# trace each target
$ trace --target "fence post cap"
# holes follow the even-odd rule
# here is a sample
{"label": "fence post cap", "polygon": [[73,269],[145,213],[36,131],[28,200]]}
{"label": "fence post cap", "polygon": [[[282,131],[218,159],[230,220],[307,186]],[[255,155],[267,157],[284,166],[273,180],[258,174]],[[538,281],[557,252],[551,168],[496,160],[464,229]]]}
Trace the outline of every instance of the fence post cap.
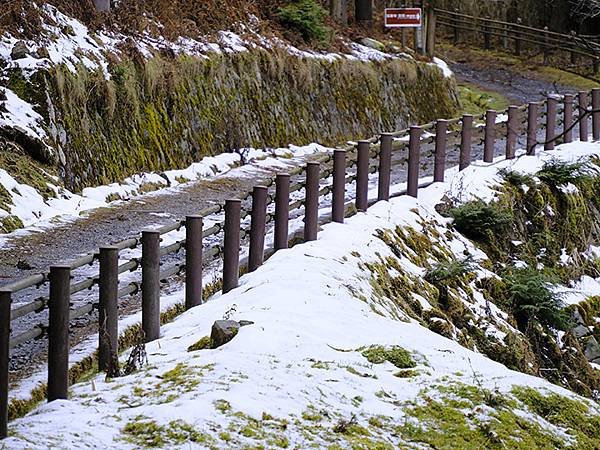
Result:
{"label": "fence post cap", "polygon": [[9,294],[9,295],[13,293],[13,290],[9,288],[4,287],[0,287],[0,295],[5,294]]}
{"label": "fence post cap", "polygon": [[58,263],[60,264],[55,264],[50,266],[50,270],[71,270],[71,265],[64,263]]}
{"label": "fence post cap", "polygon": [[190,215],[186,215],[186,221],[189,220],[202,220],[203,218],[203,216],[201,215],[194,214]]}
{"label": "fence post cap", "polygon": [[277,179],[278,178],[282,178],[286,177],[289,178],[290,176],[290,174],[285,172],[280,172],[276,174]]}
{"label": "fence post cap", "polygon": [[119,250],[119,247],[112,245],[102,245],[104,246],[99,246],[99,250],[102,251],[110,251]]}
{"label": "fence post cap", "polygon": [[384,136],[392,136],[393,138],[394,133],[390,132],[382,132],[381,134],[382,138]]}
{"label": "fence post cap", "polygon": [[336,148],[335,150],[334,148],[334,154],[346,154],[348,150],[340,148]]}
{"label": "fence post cap", "polygon": [[320,166],[320,163],[316,161],[310,161],[306,163],[307,167],[311,167]]}
{"label": "fence post cap", "polygon": [[157,230],[153,229],[143,229],[142,231],[142,235],[149,235],[158,234],[159,236],[160,232]]}
{"label": "fence post cap", "polygon": [[264,191],[268,190],[268,187],[263,185],[256,185],[258,186],[253,186],[253,191]]}
{"label": "fence post cap", "polygon": [[358,145],[371,145],[371,141],[369,140],[359,140],[358,143]]}
{"label": "fence post cap", "polygon": [[241,203],[241,199],[236,198],[233,198],[225,200],[226,203],[232,204]]}

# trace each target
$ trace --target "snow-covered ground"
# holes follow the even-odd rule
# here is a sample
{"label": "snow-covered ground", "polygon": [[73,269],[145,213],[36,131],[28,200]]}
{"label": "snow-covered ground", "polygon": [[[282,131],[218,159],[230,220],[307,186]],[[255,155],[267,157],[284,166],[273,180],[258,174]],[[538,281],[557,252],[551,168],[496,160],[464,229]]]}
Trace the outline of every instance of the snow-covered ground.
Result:
{"label": "snow-covered ground", "polygon": [[[278,252],[258,270],[242,277],[238,288],[189,311],[161,329],[161,339],[146,346],[149,364],[137,373],[109,381],[100,376],[72,387],[70,400],[41,405],[29,415],[10,424],[10,437],[3,443],[10,448],[52,447],[71,448],[137,448],[144,445],[174,448],[238,448],[261,445],[265,447],[368,448],[424,448],[415,444],[415,429],[437,423],[434,416],[423,418],[414,411],[451,400],[458,402],[457,410],[474,427],[487,427],[491,434],[511,414],[528,424],[498,438],[507,448],[522,442],[524,431],[532,435],[536,429],[553,445],[576,444],[573,433],[542,418],[514,399],[514,386],[534,388],[544,394],[552,392],[580,401],[597,422],[599,407],[539,378],[516,372],[427,329],[407,316],[397,313],[391,299],[375,299],[374,288],[366,264],[397,256],[403,268],[420,277],[425,269],[410,262],[409,255],[399,257],[376,235],[378,230],[408,227],[421,231],[426,223],[440,234],[438,244],[462,259],[469,253],[478,262],[486,257],[471,242],[452,230],[446,237],[448,220],[434,209],[445,195],[489,198],[499,169],[507,167],[532,174],[550,157],[572,160],[600,153],[600,144],[564,144],[558,150],[491,164],[477,163],[465,171],[448,170],[446,183],[437,183],[419,191],[419,200],[404,196],[380,203],[340,224],[324,225],[318,240]],[[255,324],[243,327],[233,341],[215,350],[187,351],[188,347],[209,333],[214,319],[252,320]],[[362,353],[371,345],[400,346],[408,351],[417,366],[404,372],[388,361],[378,364],[369,362]],[[492,393],[511,406],[481,404],[461,397],[464,386],[486,398]],[[183,300],[183,291],[162,300],[170,304]]]}

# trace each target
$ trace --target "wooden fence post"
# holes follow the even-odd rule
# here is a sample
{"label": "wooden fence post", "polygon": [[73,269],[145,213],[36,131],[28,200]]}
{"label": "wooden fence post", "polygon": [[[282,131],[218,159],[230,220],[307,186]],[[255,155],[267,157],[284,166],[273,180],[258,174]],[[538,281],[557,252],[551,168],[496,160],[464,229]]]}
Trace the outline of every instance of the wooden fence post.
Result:
{"label": "wooden fence post", "polygon": [[10,352],[10,337],[11,325],[10,321],[11,311],[11,302],[12,293],[10,290],[0,289],[0,439],[7,438],[8,410],[9,371]]}
{"label": "wooden fence post", "polygon": [[459,170],[462,171],[470,165],[471,161],[472,131],[473,133],[473,115],[465,114],[462,119],[461,142],[460,146],[459,165]]}
{"label": "wooden fence post", "polygon": [[342,149],[335,149],[333,157],[333,176],[332,199],[332,218],[333,222],[342,223],[344,222],[345,214],[345,187],[346,165],[346,151]]}
{"label": "wooden fence post", "polygon": [[507,133],[505,155],[506,159],[514,159],[516,154],[516,147],[517,139],[519,132],[519,127],[518,106],[508,106]]}
{"label": "wooden fence post", "polygon": [[420,142],[422,131],[421,127],[417,126],[410,126],[409,144],[408,167],[407,192],[408,195],[416,198],[418,195],[418,191],[420,155]]}
{"label": "wooden fence post", "polygon": [[264,186],[256,186],[253,188],[252,199],[251,221],[248,266],[248,271],[252,272],[262,265],[264,260],[264,248],[266,221],[267,200],[268,192],[268,188]]}
{"label": "wooden fence post", "polygon": [[430,6],[427,12],[427,28],[426,49],[428,57],[433,57],[435,54],[435,49],[436,27],[436,16],[434,8]]}
{"label": "wooden fence post", "polygon": [[[578,61],[577,53],[576,53],[572,51],[570,53],[570,61],[572,65],[576,65]],[[575,44],[577,39],[577,35],[576,31],[572,30],[570,31],[571,39],[571,45]]]}
{"label": "wooden fence post", "polygon": [[537,142],[537,133],[538,125],[537,127],[538,113],[538,104],[534,102],[530,102],[528,105],[528,115],[527,142],[527,146],[526,151],[528,155],[535,155],[536,148]]}
{"label": "wooden fence post", "polygon": [[99,248],[99,337],[98,360],[98,368],[100,372],[105,372],[111,368],[112,361],[118,357],[118,274],[119,252],[118,247],[110,246],[105,246]]}
{"label": "wooden fence post", "polygon": [[578,116],[580,119],[579,123],[580,137],[580,141],[587,142],[589,134],[588,121],[587,113],[588,107],[588,91],[580,91],[578,94]]}
{"label": "wooden fence post", "polygon": [[369,160],[370,142],[362,140],[358,142],[357,151],[357,163],[356,186],[356,206],[357,210],[363,212],[367,210],[368,204],[368,187],[369,165]]}
{"label": "wooden fence post", "polygon": [[50,266],[49,324],[48,331],[48,378],[47,397],[48,401],[68,398],[69,376],[69,321],[70,297],[70,266],[66,265]]}
{"label": "wooden fence post", "polygon": [[550,54],[549,35],[548,28],[546,25],[543,30],[544,30],[544,34],[543,53],[543,64],[545,65],[549,65]]}
{"label": "wooden fence post", "polygon": [[491,38],[489,26],[484,24],[483,26],[484,44],[484,49],[488,51],[491,47]]}
{"label": "wooden fence post", "polygon": [[593,68],[593,75],[597,76],[600,75],[600,57],[595,57],[592,62]]}
{"label": "wooden fence post", "polygon": [[319,190],[320,170],[320,164],[317,162],[308,162],[306,168],[306,187],[304,229],[304,238],[305,242],[313,241],[317,239],[318,229]]}
{"label": "wooden fence post", "polygon": [[441,119],[436,122],[435,150],[434,167],[434,182],[443,182],[445,173],[447,139],[448,121]]}
{"label": "wooden fence post", "polygon": [[385,201],[389,200],[389,196],[391,173],[391,161],[392,151],[393,135],[389,133],[382,133],[380,140],[379,165],[378,194],[378,201],[385,200]]}
{"label": "wooden fence post", "polygon": [[546,134],[544,149],[547,150],[554,150],[555,146],[556,126],[557,104],[557,98],[548,95],[546,102],[547,106]]}
{"label": "wooden fence post", "polygon": [[[517,28],[516,31],[513,27],[512,31],[514,35],[515,43],[515,55],[520,57],[522,48],[521,43],[520,35],[519,34],[520,32]],[[521,18],[517,18],[517,24],[520,25],[522,21]]]}
{"label": "wooden fence post", "polygon": [[[453,21],[453,44],[456,45],[459,43],[459,39],[460,33],[458,26],[459,24],[459,20],[458,16],[454,16]],[[455,12],[458,13],[458,9],[455,9]]]}
{"label": "wooden fence post", "polygon": [[142,327],[145,337],[147,343],[159,338],[160,334],[160,232],[152,230],[142,231]]}
{"label": "wooden fence post", "polygon": [[225,201],[224,245],[223,276],[223,287],[222,292],[224,294],[234,289],[238,286],[239,278],[239,263],[240,243],[241,201],[238,199],[230,199]]}
{"label": "wooden fence post", "polygon": [[493,162],[494,155],[494,151],[496,136],[496,119],[497,115],[496,111],[492,110],[487,110],[485,115],[484,146],[484,156],[483,158],[484,162],[489,163]]}
{"label": "wooden fence post", "polygon": [[185,288],[185,304],[186,310],[201,304],[203,300],[202,296],[203,282],[203,216],[191,215],[186,217],[185,225],[186,229],[186,241],[185,246],[186,254],[185,271],[186,269]]}
{"label": "wooden fence post", "polygon": [[571,143],[573,139],[573,132],[571,128],[573,124],[573,108],[574,96],[570,94],[565,94],[563,100],[564,104],[563,107],[563,123],[564,143]]}
{"label": "wooden fence post", "polygon": [[592,101],[592,111],[593,109],[592,118],[592,132],[594,141],[600,140],[600,88],[594,88],[591,93]]}
{"label": "wooden fence post", "polygon": [[289,217],[290,175],[286,173],[280,173],[276,175],[275,217],[274,222],[274,246],[275,250],[288,249]]}

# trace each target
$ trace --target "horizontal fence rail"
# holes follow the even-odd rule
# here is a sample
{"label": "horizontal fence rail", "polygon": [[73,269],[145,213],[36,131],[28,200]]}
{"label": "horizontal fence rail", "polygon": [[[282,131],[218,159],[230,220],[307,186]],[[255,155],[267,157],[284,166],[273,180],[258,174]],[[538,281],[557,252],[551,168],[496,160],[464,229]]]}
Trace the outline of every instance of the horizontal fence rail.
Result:
{"label": "horizontal fence rail", "polygon": [[495,20],[463,14],[456,11],[451,11],[435,9],[436,23],[451,31],[453,41],[456,45],[462,40],[481,42],[484,48],[501,47],[506,50],[510,49],[518,56],[543,55],[543,65],[559,67],[593,79],[600,80],[600,36],[591,36],[579,35],[574,32],[569,34],[557,33],[546,28],[542,29],[530,27],[521,24]]}
{"label": "horizontal fence rail", "polygon": [[[591,92],[583,91],[576,95],[550,96],[543,101],[447,120],[441,120],[378,136],[312,158],[306,165],[272,177],[262,186],[257,186],[243,198],[231,199],[220,205],[214,205],[186,218],[99,249],[70,263],[53,266],[48,271],[0,287],[0,437],[6,437],[8,414],[8,384],[10,349],[34,339],[48,337],[48,401],[67,397],[68,387],[69,323],[98,310],[99,345],[98,364],[99,370],[108,370],[117,353],[119,299],[132,294],[141,294],[142,328],[146,343],[160,336],[160,282],[185,272],[185,309],[202,304],[202,280],[204,267],[222,258],[222,289],[225,294],[238,286],[240,268],[246,260],[248,272],[258,269],[267,254],[290,246],[290,219],[304,217],[303,242],[317,239],[324,197],[331,214],[326,220],[343,223],[348,211],[347,195],[349,191],[356,211],[366,211],[373,200],[368,198],[370,174],[378,173],[377,200],[389,200],[394,166],[406,171],[407,187],[403,193],[417,198],[422,170],[432,165],[433,182],[443,182],[445,169],[457,165],[463,170],[470,166],[476,149],[483,149],[480,155],[485,162],[493,162],[499,143],[504,142],[503,154],[508,159],[515,158],[517,146],[522,138],[528,154],[534,154],[537,148],[553,149],[555,142],[571,142],[576,127],[581,141],[587,141],[591,121],[593,140],[600,140],[600,88]],[[11,322],[48,311],[48,321],[11,336]],[[48,285],[50,294],[30,302],[11,305],[15,294],[26,289]],[[71,307],[72,295],[98,286],[97,300],[75,307]],[[98,263],[95,273],[77,281],[73,276],[73,270]],[[160,242],[171,232],[185,231],[183,238],[165,245]],[[272,226],[273,248],[265,249],[268,226]],[[141,250],[141,255],[119,260],[123,253]],[[242,243],[249,248],[249,255],[240,261],[240,250]],[[162,265],[166,256],[175,258],[176,262]],[[177,256],[183,249],[186,256]]]}

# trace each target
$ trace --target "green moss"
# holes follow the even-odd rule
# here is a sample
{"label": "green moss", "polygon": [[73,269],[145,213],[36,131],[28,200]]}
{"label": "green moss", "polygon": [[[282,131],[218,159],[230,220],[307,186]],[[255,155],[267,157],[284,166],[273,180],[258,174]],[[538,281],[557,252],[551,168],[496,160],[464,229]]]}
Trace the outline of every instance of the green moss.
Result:
{"label": "green moss", "polygon": [[506,109],[510,104],[506,97],[499,93],[494,91],[485,90],[478,86],[470,83],[460,82],[458,85],[459,99],[461,107],[461,112],[464,114],[479,115],[490,109],[500,111]]}
{"label": "green moss", "polygon": [[231,410],[231,406],[229,402],[223,399],[218,399],[213,402],[213,404],[217,410],[221,412],[221,413],[225,413]]}
{"label": "green moss", "polygon": [[[518,449],[541,448],[546,449],[566,447],[566,442],[544,428],[535,421],[526,419],[513,411],[519,406],[514,402],[506,401],[494,402],[490,392],[477,387],[458,384],[443,387],[438,390],[444,395],[433,401],[424,391],[421,395],[428,400],[404,409],[407,416],[405,423],[395,428],[397,433],[412,443],[425,444],[433,448],[492,449],[514,448]],[[472,414],[471,411],[481,410],[485,405],[485,414]]]}
{"label": "green moss", "polygon": [[220,432],[219,434],[219,438],[224,441],[226,442],[230,442],[232,439],[231,434],[228,432]]}
{"label": "green moss", "polygon": [[1,218],[0,219],[0,233],[11,233],[11,232],[24,227],[23,223],[19,217],[11,215]]}
{"label": "green moss", "polygon": [[419,376],[419,372],[417,370],[413,370],[407,369],[409,370],[401,370],[394,373],[394,376],[400,378],[410,378],[414,377]]}
{"label": "green moss", "polygon": [[327,370],[331,367],[329,367],[329,363],[324,361],[315,361],[311,364],[311,368],[326,370]]}
{"label": "green moss", "polygon": [[399,346],[392,346],[388,348],[378,345],[373,345],[362,351],[362,355],[372,364],[380,364],[387,361],[401,369],[416,367],[416,363],[413,360],[409,352]]}
{"label": "green moss", "polygon": [[323,415],[320,413],[314,410],[314,408],[310,408],[306,411],[302,412],[301,416],[304,420],[312,422],[318,422],[322,420],[323,420]]}
{"label": "green moss", "polygon": [[596,449],[600,440],[600,415],[593,413],[588,406],[581,401],[573,399],[554,393],[549,393],[547,396],[534,389],[526,387],[514,387],[512,393],[521,401],[526,404],[530,411],[542,417],[549,422],[557,426],[563,427],[567,429],[569,434],[573,436],[577,439],[577,448],[584,449]]}
{"label": "green moss", "polygon": [[154,421],[148,420],[135,420],[126,424],[122,431],[123,439],[129,443],[143,447],[149,447],[154,448],[163,447],[167,445],[181,445],[187,443],[194,443],[208,445],[214,444],[214,439],[208,435],[199,432],[191,425],[181,420],[172,421],[167,425],[160,425]]}
{"label": "green moss", "polygon": [[210,336],[205,336],[200,339],[200,340],[188,347],[187,351],[189,352],[194,351],[200,350],[209,349],[212,347],[211,340]]}

